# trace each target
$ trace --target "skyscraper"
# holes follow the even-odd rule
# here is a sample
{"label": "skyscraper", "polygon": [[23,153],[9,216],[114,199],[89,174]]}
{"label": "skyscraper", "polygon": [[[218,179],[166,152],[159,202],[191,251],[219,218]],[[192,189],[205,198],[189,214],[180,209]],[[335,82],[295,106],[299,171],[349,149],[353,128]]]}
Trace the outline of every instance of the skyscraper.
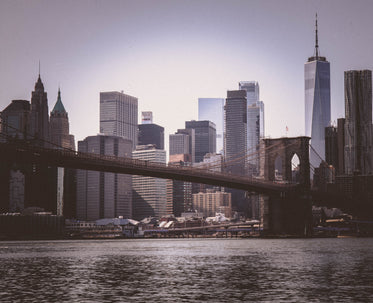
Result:
{"label": "skyscraper", "polygon": [[[25,178],[24,174],[26,170],[24,165],[17,165],[15,166],[5,161],[1,161],[0,166],[0,213],[11,212],[18,212],[23,210],[25,206],[25,198],[24,194],[25,186]],[[26,100],[13,100],[1,113],[1,133],[2,135],[0,139],[5,142],[9,140],[20,139],[20,140],[27,139],[30,129],[29,125],[30,119],[30,102]]]}
{"label": "skyscraper", "polygon": [[247,110],[246,91],[242,90],[236,91],[228,91],[225,107],[225,143],[224,147],[225,151],[224,153],[228,171],[235,174],[244,175],[246,166],[247,130]]}
{"label": "skyscraper", "polygon": [[253,154],[253,156],[248,156],[247,163],[248,164],[247,171],[249,175],[259,175],[259,158],[255,155],[259,150],[260,139],[264,137],[264,103],[260,101],[259,94],[259,86],[258,82],[252,81],[240,81],[239,84],[239,90],[246,90],[247,106],[247,151],[248,155]]}
{"label": "skyscraper", "polygon": [[49,130],[50,130],[49,122],[49,118],[48,103],[47,94],[44,90],[44,86],[42,82],[39,74],[38,80],[37,80],[34,91],[32,92],[31,103],[30,129],[31,136],[33,137],[34,144],[45,147],[49,146],[48,142],[50,138]]}
{"label": "skyscraper", "polygon": [[[129,175],[105,172],[81,170],[77,170],[77,218],[81,220],[95,220],[103,218],[111,218],[121,216],[128,218],[132,218],[132,176]],[[116,136],[109,136],[99,135],[97,136],[90,136],[78,142],[78,150],[82,152],[121,157],[131,157],[132,149],[132,141]]]}
{"label": "skyscraper", "polygon": [[[225,160],[224,167],[227,172],[238,175],[246,175],[247,159],[246,160],[247,145],[247,101],[246,97],[247,95],[245,90],[239,90],[237,91],[228,91],[225,107],[225,132],[224,151]],[[227,190],[232,193],[232,205],[235,211],[237,211],[245,215],[248,213],[247,206],[247,202],[244,191],[231,189]]]}
{"label": "skyscraper", "polygon": [[345,118],[340,118],[337,120],[337,124],[338,144],[338,168],[336,174],[340,175],[344,174],[345,164],[345,157],[344,153],[345,145]]}
{"label": "skyscraper", "polygon": [[139,124],[138,127],[138,145],[144,145],[153,144],[155,145],[157,149],[164,149],[164,127],[151,123],[152,124],[147,123],[145,124]]}
{"label": "skyscraper", "polygon": [[[163,179],[145,176],[132,175],[133,201],[133,219],[140,220],[146,217],[160,217],[166,214],[166,187],[167,181]],[[148,161],[166,164],[166,151],[157,149],[151,145],[149,146],[139,145],[135,151],[133,151],[132,156],[133,159],[146,160]]]}
{"label": "skyscraper", "polygon": [[194,163],[195,153],[195,129],[178,129],[176,133],[169,135],[169,155],[182,155],[183,161]]}
{"label": "skyscraper", "polygon": [[309,58],[304,68],[305,74],[305,135],[311,137],[311,145],[315,152],[310,152],[310,164],[314,167],[318,167],[322,160],[325,160],[325,127],[329,126],[331,119],[330,90],[330,64],[325,57],[319,56],[317,17],[316,15],[315,55]]}
{"label": "skyscraper", "polygon": [[345,78],[345,174],[351,174],[357,171],[364,175],[373,173],[372,156],[372,72],[369,70],[353,70],[344,72]]}
{"label": "skyscraper", "polygon": [[198,120],[201,121],[206,120],[211,121],[215,124],[216,128],[216,151],[219,153],[223,153],[224,143],[224,102],[225,102],[224,98],[198,98]]}
{"label": "skyscraper", "polygon": [[[56,169],[45,164],[39,164],[32,167],[25,175],[25,207],[30,207],[35,206],[43,208],[46,211],[50,211],[56,214],[57,210],[57,205],[56,201],[57,197],[57,171]],[[44,147],[50,147],[50,127],[47,95],[39,73],[38,79],[35,84],[35,88],[31,96],[30,129],[30,135],[32,144]]]}
{"label": "skyscraper", "polygon": [[[11,104],[8,105],[1,113],[1,133],[9,138],[27,139],[27,135],[30,130],[30,102],[26,100],[12,100]],[[1,137],[1,140],[4,140],[5,137]]]}
{"label": "skyscraper", "polygon": [[57,100],[53,109],[50,114],[50,136],[51,142],[55,145],[52,147],[59,147],[64,148],[75,149],[74,136],[69,134],[69,125],[68,114],[65,109],[61,99],[61,93],[59,88]]}
{"label": "skyscraper", "polygon": [[100,92],[100,133],[111,136],[119,136],[125,139],[131,140],[133,145],[132,144],[134,150],[136,148],[138,137],[137,130],[138,132],[138,99],[120,92]]}
{"label": "skyscraper", "polygon": [[205,155],[209,153],[216,153],[216,127],[214,123],[210,121],[185,121],[185,129],[193,129],[195,134],[195,158],[194,162],[202,162]]}
{"label": "skyscraper", "polygon": [[[76,185],[75,181],[76,173],[75,169],[59,167],[57,169],[57,215],[63,215],[66,217],[76,217]],[[62,102],[60,89],[59,88],[57,100],[53,109],[50,114],[50,137],[52,145],[51,148],[66,148],[75,150],[75,143],[74,136],[69,134],[69,123],[68,114]]]}
{"label": "skyscraper", "polygon": [[239,90],[244,90],[246,91],[247,105],[249,106],[255,104],[260,100],[259,95],[259,86],[258,82],[254,81],[240,81],[239,84]]}
{"label": "skyscraper", "polygon": [[338,164],[339,166],[338,153],[338,128],[333,126],[329,126],[325,128],[325,160],[328,165],[332,165],[335,169],[338,175],[339,169]]}

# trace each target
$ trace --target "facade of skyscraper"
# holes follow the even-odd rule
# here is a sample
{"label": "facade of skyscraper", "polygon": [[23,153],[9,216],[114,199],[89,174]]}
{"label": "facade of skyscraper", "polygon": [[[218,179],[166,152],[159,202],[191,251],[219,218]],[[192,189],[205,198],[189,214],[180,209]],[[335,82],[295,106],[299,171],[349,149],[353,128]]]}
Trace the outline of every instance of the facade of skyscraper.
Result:
{"label": "facade of skyscraper", "polygon": [[[130,175],[95,171],[77,170],[77,219],[84,220],[95,220],[103,218],[112,218],[122,216],[125,218],[132,218],[132,176]],[[96,136],[90,136],[83,140],[78,142],[78,151],[83,152],[87,152],[96,154],[123,157],[131,157],[132,149],[132,141],[116,136],[109,136],[100,135]]]}
{"label": "facade of skyscraper", "polygon": [[246,165],[247,131],[247,110],[246,91],[242,90],[236,91],[228,91],[225,107],[225,142],[224,151],[226,166],[228,172],[241,175],[245,174]]}
{"label": "facade of skyscraper", "polygon": [[[133,200],[133,219],[140,220],[147,217],[160,217],[166,215],[167,211],[167,198],[166,194],[167,190],[167,181],[164,179],[142,176],[133,175],[132,178]],[[152,145],[145,146],[139,145],[132,154],[132,158],[142,160],[166,164],[166,151],[157,149]]]}
{"label": "facade of skyscraper", "polygon": [[224,98],[198,98],[198,120],[201,121],[208,120],[206,121],[211,121],[215,124],[216,128],[216,151],[220,153],[224,153],[224,105],[225,101]]}
{"label": "facade of skyscraper", "polygon": [[373,174],[372,156],[372,72],[369,70],[353,70],[345,72],[345,147],[345,174],[352,174],[356,171],[364,175]]}
{"label": "facade of skyscraper", "polygon": [[185,121],[185,129],[193,129],[195,136],[195,157],[194,162],[202,162],[205,155],[209,153],[216,153],[216,127],[214,123],[210,121]]}
{"label": "facade of skyscraper", "polygon": [[110,136],[119,136],[125,139],[131,140],[133,145],[133,149],[135,149],[138,141],[138,99],[120,92],[100,92],[100,133]]}
{"label": "facade of skyscraper", "polygon": [[138,127],[138,145],[144,145],[153,144],[155,145],[157,149],[164,149],[164,127],[151,123],[147,123],[145,124],[139,124]]}
{"label": "facade of skyscraper", "polygon": [[305,81],[305,135],[311,137],[311,145],[314,151],[310,153],[310,164],[314,167],[318,167],[322,160],[325,160],[325,128],[330,125],[331,117],[330,90],[330,64],[325,57],[319,56],[317,26],[317,19],[316,22],[316,33],[315,56],[310,57],[304,67]]}

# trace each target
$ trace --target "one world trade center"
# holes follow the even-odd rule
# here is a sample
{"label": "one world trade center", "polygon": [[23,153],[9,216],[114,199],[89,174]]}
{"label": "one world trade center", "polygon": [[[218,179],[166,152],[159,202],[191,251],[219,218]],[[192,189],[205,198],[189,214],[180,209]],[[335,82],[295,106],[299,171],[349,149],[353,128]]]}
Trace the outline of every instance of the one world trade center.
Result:
{"label": "one world trade center", "polygon": [[315,50],[314,56],[310,57],[305,65],[305,135],[311,137],[310,159],[310,163],[314,168],[319,166],[322,160],[325,160],[325,128],[330,125],[331,117],[330,90],[330,64],[326,59],[326,58],[319,55],[317,19],[317,15],[316,15]]}

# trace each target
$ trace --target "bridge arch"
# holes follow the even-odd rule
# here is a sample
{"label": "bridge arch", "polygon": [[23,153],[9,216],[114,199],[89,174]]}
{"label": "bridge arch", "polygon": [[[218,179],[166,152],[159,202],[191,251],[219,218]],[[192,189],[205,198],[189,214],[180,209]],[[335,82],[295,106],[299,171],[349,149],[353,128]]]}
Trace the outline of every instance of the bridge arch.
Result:
{"label": "bridge arch", "polygon": [[262,149],[264,152],[264,156],[261,163],[261,173],[266,180],[275,181],[276,158],[280,157],[282,160],[282,180],[292,182],[292,166],[291,162],[295,154],[299,159],[299,178],[298,183],[302,184],[309,187],[310,181],[309,154],[309,137],[301,136],[303,137],[294,137],[290,138],[286,137],[273,139],[264,139],[261,141]]}

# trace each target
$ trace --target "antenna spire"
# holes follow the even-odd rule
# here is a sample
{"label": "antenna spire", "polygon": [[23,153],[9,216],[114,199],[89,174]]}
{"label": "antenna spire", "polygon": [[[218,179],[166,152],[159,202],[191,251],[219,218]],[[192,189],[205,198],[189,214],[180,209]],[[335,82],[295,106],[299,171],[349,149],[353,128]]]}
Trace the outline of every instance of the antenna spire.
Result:
{"label": "antenna spire", "polygon": [[318,55],[319,57],[318,50],[318,46],[319,48],[318,41],[318,31],[317,16],[317,12],[316,14],[316,18],[315,29],[316,27],[315,34],[315,46],[316,56],[316,60],[318,60]]}

